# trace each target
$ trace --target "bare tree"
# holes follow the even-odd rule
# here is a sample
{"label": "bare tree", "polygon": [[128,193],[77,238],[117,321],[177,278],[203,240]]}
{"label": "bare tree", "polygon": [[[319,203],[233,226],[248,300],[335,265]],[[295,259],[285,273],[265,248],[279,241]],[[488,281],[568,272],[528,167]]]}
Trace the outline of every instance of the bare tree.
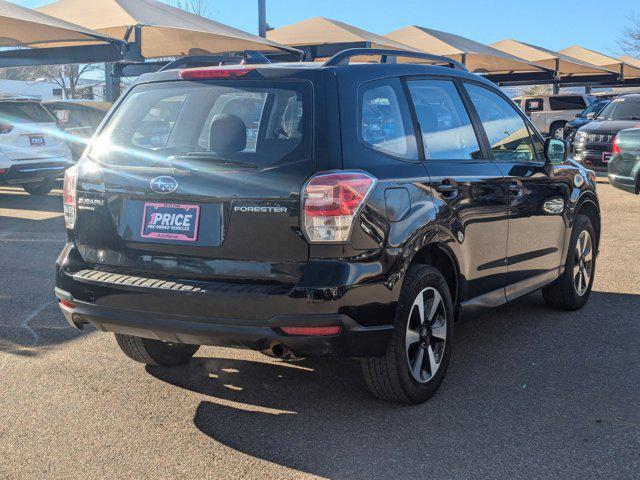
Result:
{"label": "bare tree", "polygon": [[213,11],[212,0],[172,0],[171,4],[176,7],[194,14],[199,15],[205,17],[211,17]]}
{"label": "bare tree", "polygon": [[61,88],[67,98],[77,98],[82,97],[82,91],[100,85],[104,81],[97,80],[91,84],[80,84],[82,77],[90,72],[101,70],[104,66],[96,64],[87,64],[83,65],[71,64],[66,65],[60,65],[29,67],[22,67],[10,68],[2,71],[0,77],[11,80],[36,81],[42,79],[55,83]]}
{"label": "bare tree", "polygon": [[523,95],[530,96],[550,94],[551,92],[551,87],[548,85],[534,85],[524,90]]}
{"label": "bare tree", "polygon": [[640,57],[640,17],[634,14],[629,17],[629,23],[622,32],[622,37],[618,43],[621,49],[625,52],[633,56]]}

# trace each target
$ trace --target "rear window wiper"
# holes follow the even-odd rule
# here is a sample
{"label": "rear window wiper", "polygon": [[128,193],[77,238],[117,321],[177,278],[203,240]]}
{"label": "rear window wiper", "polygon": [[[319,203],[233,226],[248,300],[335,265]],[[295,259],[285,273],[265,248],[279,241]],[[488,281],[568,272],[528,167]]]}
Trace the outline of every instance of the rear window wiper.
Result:
{"label": "rear window wiper", "polygon": [[201,171],[202,169],[196,167],[200,165],[203,166],[213,164],[217,167],[257,169],[257,165],[251,162],[221,158],[209,152],[194,152],[180,155],[174,155],[167,157],[167,161],[175,168],[188,171]]}

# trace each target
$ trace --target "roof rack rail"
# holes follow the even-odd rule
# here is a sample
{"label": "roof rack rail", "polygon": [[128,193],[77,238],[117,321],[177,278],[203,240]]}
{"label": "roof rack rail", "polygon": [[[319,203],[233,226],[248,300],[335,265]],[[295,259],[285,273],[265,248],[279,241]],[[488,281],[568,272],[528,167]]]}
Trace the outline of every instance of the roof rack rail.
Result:
{"label": "roof rack rail", "polygon": [[324,66],[335,66],[344,64],[353,57],[358,56],[368,56],[381,55],[380,63],[396,63],[398,57],[413,58],[429,60],[435,63],[440,63],[452,68],[467,71],[466,67],[460,63],[447,57],[419,52],[398,50],[370,48],[354,48],[347,49],[337,53],[325,62]]}
{"label": "roof rack rail", "polygon": [[163,71],[181,68],[189,68],[207,66],[219,66],[233,64],[241,64],[245,65],[254,64],[267,64],[271,63],[269,59],[260,52],[252,50],[244,50],[241,55],[190,55],[182,57],[168,63],[157,71]]}

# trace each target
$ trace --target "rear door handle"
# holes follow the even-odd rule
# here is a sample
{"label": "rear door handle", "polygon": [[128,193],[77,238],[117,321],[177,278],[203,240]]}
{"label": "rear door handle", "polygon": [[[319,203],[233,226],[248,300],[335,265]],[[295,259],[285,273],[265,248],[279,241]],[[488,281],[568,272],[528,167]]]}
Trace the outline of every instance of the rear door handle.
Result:
{"label": "rear door handle", "polygon": [[441,193],[449,195],[452,195],[458,192],[458,187],[457,183],[453,180],[449,179],[444,179],[436,186],[436,190]]}
{"label": "rear door handle", "polygon": [[512,180],[509,184],[508,186],[508,190],[516,196],[519,196],[523,194],[523,187],[520,181]]}

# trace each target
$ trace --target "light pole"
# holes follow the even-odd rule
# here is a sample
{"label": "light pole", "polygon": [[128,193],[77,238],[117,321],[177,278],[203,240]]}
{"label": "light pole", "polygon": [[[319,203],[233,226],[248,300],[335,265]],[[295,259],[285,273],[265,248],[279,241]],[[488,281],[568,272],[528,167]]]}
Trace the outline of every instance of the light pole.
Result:
{"label": "light pole", "polygon": [[258,0],[259,25],[259,36],[266,38],[267,29],[266,12],[266,0]]}

